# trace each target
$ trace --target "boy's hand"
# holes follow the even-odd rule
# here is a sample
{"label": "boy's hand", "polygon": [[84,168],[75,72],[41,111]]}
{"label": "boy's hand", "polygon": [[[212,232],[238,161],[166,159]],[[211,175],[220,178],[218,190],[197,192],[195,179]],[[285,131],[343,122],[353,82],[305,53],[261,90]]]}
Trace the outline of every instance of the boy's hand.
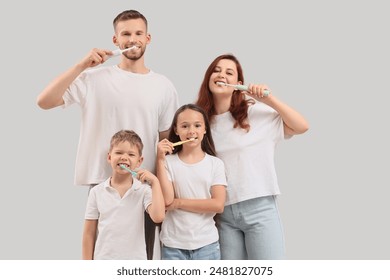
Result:
{"label": "boy's hand", "polygon": [[144,183],[146,183],[152,186],[154,182],[158,181],[157,177],[154,174],[149,171],[145,169],[142,169],[137,171],[137,179]]}

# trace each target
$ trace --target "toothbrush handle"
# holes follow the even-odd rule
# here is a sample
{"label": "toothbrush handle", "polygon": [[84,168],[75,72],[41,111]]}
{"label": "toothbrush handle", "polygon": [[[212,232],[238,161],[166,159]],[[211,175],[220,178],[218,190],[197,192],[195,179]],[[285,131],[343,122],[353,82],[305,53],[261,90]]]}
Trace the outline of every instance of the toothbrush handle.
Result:
{"label": "toothbrush handle", "polygon": [[[236,85],[235,88],[239,90],[246,91],[248,91],[248,86],[246,85]],[[264,90],[263,93],[264,96],[268,96],[269,94],[269,90]]]}
{"label": "toothbrush handle", "polygon": [[235,87],[237,90],[246,91],[248,90],[248,86],[244,85],[235,85]]}
{"label": "toothbrush handle", "polygon": [[118,56],[122,54],[122,50],[118,49],[114,50],[113,49],[111,57],[113,57]]}

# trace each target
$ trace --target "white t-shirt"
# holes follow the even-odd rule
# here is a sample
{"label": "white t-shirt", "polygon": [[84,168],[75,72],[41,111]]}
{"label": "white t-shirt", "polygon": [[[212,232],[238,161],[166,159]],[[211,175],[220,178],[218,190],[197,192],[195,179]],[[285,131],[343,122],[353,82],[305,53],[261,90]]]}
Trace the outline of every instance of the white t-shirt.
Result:
{"label": "white t-shirt", "polygon": [[[166,155],[166,166],[168,178],[174,185],[175,198],[200,199],[207,199],[211,198],[211,188],[216,185],[221,185],[226,186],[226,177],[223,162],[219,159],[213,156],[206,154],[203,160],[194,164],[188,164],[180,160],[178,154]],[[186,211],[179,209],[167,211],[166,216],[162,224],[162,229],[160,235],[160,239],[164,245],[169,247],[190,250],[197,249],[217,241],[219,237],[214,219],[215,213],[197,213]]]}
{"label": "white t-shirt", "polygon": [[110,186],[110,178],[104,182],[92,188],[89,193],[85,216],[85,219],[92,220],[98,220],[98,232],[94,254],[94,259],[128,260],[136,260],[134,259],[147,260],[144,226],[144,212],[152,201],[152,192],[150,186],[142,183],[134,178],[132,187],[128,190],[122,198],[120,196],[116,189]]}
{"label": "white t-shirt", "polygon": [[211,125],[212,134],[216,149],[217,155],[223,161],[225,165],[228,184],[226,205],[232,204],[254,198],[263,196],[280,194],[274,163],[274,153],[277,143],[284,138],[283,122],[281,116],[272,108],[259,101],[248,107],[248,118],[250,126],[249,133],[240,128],[233,128],[234,119],[229,111],[219,115],[215,115]]}
{"label": "white t-shirt", "polygon": [[100,183],[111,175],[111,169],[107,161],[107,155],[111,137],[118,131],[123,129],[134,130],[142,139],[144,146],[143,153],[144,159],[142,167],[154,173],[155,169],[156,142],[158,142],[159,132],[169,129],[175,112],[178,107],[178,98],[176,90],[171,82],[164,76],[151,71],[147,74],[138,74],[122,70],[117,66],[109,66],[84,71],[69,87],[63,97],[65,103],[63,107],[67,107],[74,103],[78,103],[82,110],[79,142],[75,170],[75,185],[87,185]]}

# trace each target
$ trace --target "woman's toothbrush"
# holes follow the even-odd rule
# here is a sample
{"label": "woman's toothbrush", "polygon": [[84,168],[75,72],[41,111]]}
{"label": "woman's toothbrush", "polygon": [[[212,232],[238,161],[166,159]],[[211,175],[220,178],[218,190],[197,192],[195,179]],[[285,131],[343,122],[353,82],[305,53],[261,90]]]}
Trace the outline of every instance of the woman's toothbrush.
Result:
{"label": "woman's toothbrush", "polygon": [[138,47],[134,45],[134,46],[124,49],[119,49],[112,51],[112,53],[111,57],[119,56],[120,55],[124,52],[137,48],[138,48]]}
{"label": "woman's toothbrush", "polygon": [[181,141],[174,143],[173,142],[173,146],[176,146],[181,145],[185,143],[190,142],[195,140],[195,138],[189,138],[191,139]]}
{"label": "woman's toothbrush", "polygon": [[[249,87],[246,85],[242,85],[238,84],[238,85],[223,83],[225,82],[216,82],[216,84],[221,85],[233,87],[238,90],[243,91],[248,91]],[[269,90],[264,90],[263,94],[264,96],[268,96],[269,94]]]}
{"label": "woman's toothbrush", "polygon": [[121,164],[120,165],[121,168],[126,170],[127,171],[133,175],[131,176],[135,176],[133,177],[137,176],[137,172],[130,169],[125,166],[127,165]]}

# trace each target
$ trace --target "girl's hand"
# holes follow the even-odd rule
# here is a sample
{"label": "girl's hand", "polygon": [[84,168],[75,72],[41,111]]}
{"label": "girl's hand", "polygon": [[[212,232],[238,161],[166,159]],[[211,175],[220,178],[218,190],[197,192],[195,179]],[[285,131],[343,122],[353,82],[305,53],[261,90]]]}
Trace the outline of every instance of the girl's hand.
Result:
{"label": "girl's hand", "polygon": [[172,154],[172,153],[174,149],[173,144],[169,141],[166,139],[164,139],[160,141],[157,146],[157,158],[160,159],[165,159],[165,155],[168,154]]}
{"label": "girl's hand", "polygon": [[178,198],[177,200],[176,197],[171,204],[167,206],[166,205],[166,209],[167,211],[172,210],[180,208],[179,207],[180,202]]}

